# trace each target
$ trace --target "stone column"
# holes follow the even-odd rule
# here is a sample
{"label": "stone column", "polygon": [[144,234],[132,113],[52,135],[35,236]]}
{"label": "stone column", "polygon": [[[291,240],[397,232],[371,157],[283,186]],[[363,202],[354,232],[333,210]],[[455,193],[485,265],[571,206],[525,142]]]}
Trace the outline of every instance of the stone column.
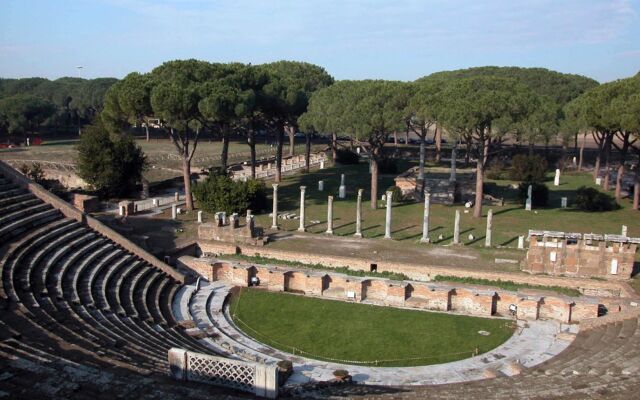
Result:
{"label": "stone column", "polygon": [[324,182],[323,180],[319,180],[318,183],[318,191],[324,191]]}
{"label": "stone column", "polygon": [[453,244],[459,244],[460,242],[460,211],[456,210],[455,214],[454,227],[454,231]]}
{"label": "stone column", "polygon": [[528,187],[527,194],[527,198],[525,204],[525,210],[530,211],[532,210],[532,185],[529,185]]}
{"label": "stone column", "polygon": [[518,238],[518,249],[524,249],[524,236],[520,235]]}
{"label": "stone column", "polygon": [[424,204],[423,227],[423,232],[422,237],[420,241],[423,243],[430,243],[429,234],[429,223],[430,201],[430,193],[426,192],[425,195]]}
{"label": "stone column", "polygon": [[387,190],[386,195],[386,206],[385,229],[385,234],[384,238],[387,239],[391,239],[391,218],[392,198],[393,192]]}
{"label": "stone column", "polygon": [[559,186],[560,184],[560,176],[561,172],[560,169],[556,169],[555,172],[554,182],[554,186]]}
{"label": "stone column", "polygon": [[203,221],[203,217],[202,219],[203,213],[202,211],[198,211],[197,216],[197,221],[198,223],[202,223]]}
{"label": "stone column", "polygon": [[305,223],[305,193],[306,187],[304,186],[300,186],[300,211],[299,220],[300,222],[299,226],[298,231],[302,232],[306,232]]}
{"label": "stone column", "polygon": [[328,234],[332,235],[333,233],[333,196],[328,196],[327,220],[327,229],[325,233]]}
{"label": "stone column", "polygon": [[179,192],[175,192],[174,195],[174,200],[175,202],[179,202]]}
{"label": "stone column", "polygon": [[172,219],[175,220],[177,217],[177,208],[176,204],[173,204],[171,210]]}
{"label": "stone column", "polygon": [[341,174],[341,183],[339,187],[339,198],[342,199],[346,198],[346,194],[345,175],[343,174]]}
{"label": "stone column", "polygon": [[622,236],[626,237],[628,233],[628,227],[626,225],[622,225],[621,234]]}
{"label": "stone column", "polygon": [[485,243],[485,247],[491,247],[492,237],[492,223],[493,213],[491,209],[488,212],[487,219],[486,232]]}
{"label": "stone column", "polygon": [[277,221],[278,205],[278,185],[279,184],[276,183],[272,184],[273,188],[273,207],[272,220],[272,224],[271,229],[277,230],[279,229]]}
{"label": "stone column", "polygon": [[450,176],[449,181],[451,182],[455,182],[457,178],[456,175],[457,147],[456,145],[452,148],[451,163],[450,172]]}
{"label": "stone column", "polygon": [[362,238],[361,227],[362,204],[363,189],[358,189],[357,199],[356,216],[356,231],[354,235],[354,236],[358,238]]}

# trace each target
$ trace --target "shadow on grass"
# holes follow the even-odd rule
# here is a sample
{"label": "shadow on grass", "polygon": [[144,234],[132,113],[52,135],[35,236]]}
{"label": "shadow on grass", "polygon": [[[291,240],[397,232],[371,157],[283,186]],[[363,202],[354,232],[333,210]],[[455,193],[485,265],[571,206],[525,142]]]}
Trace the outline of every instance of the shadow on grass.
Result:
{"label": "shadow on grass", "polygon": [[502,246],[507,246],[518,240],[518,236],[514,236],[516,237],[513,237],[500,244]]}

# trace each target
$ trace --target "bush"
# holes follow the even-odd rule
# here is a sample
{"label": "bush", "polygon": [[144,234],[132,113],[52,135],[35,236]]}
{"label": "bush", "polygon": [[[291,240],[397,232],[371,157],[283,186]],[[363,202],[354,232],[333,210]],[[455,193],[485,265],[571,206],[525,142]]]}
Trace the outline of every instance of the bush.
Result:
{"label": "bush", "polygon": [[529,185],[532,185],[532,206],[537,207],[544,207],[548,204],[549,188],[544,184],[540,183],[526,182],[522,182],[518,188],[518,198],[523,205],[526,202],[528,190]]}
{"label": "bush", "polygon": [[586,211],[609,211],[616,208],[616,204],[610,196],[594,188],[582,186],[583,187],[578,188],[576,194],[576,206],[580,209]]}
{"label": "bush", "polygon": [[229,213],[244,213],[248,208],[256,212],[260,212],[267,208],[267,199],[265,186],[263,182],[258,180],[247,180],[246,182],[234,181],[226,175],[211,173],[204,182],[196,183],[193,189],[193,194],[198,203],[198,206],[204,210],[211,213],[222,211]]}
{"label": "bush", "polygon": [[109,197],[118,197],[127,195],[136,188],[137,183],[141,181],[143,172],[146,167],[146,158],[140,147],[136,143],[131,135],[110,135],[98,117],[95,123],[85,129],[82,134],[77,148],[78,152],[77,167],[78,175],[90,185],[101,195]]}
{"label": "bush", "polygon": [[386,189],[385,194],[386,196],[386,192],[392,192],[392,199],[393,203],[401,203],[404,199],[404,197],[400,188],[396,186],[390,186],[390,187]]}
{"label": "bush", "polygon": [[26,164],[23,163],[18,169],[21,173],[37,183],[42,183],[44,180],[44,172],[40,163],[35,163],[30,167]]}
{"label": "bush", "polygon": [[341,379],[347,378],[349,375],[348,371],[347,370],[339,369],[333,372],[334,377]]}
{"label": "bush", "polygon": [[508,172],[504,163],[501,159],[497,158],[491,161],[488,166],[486,173],[487,179],[498,180],[502,180],[507,179],[510,177]]}
{"label": "bush", "polygon": [[349,150],[339,149],[336,152],[336,162],[343,165],[354,165],[359,163],[359,155],[356,153]]}
{"label": "bush", "polygon": [[396,174],[398,173],[398,169],[397,160],[392,158],[383,158],[383,159],[379,161],[378,166],[380,175],[381,174]]}
{"label": "bush", "polygon": [[513,157],[512,162],[512,168],[510,172],[510,179],[515,181],[539,183],[544,181],[548,166],[547,161],[544,157],[535,154],[531,156],[520,154]]}

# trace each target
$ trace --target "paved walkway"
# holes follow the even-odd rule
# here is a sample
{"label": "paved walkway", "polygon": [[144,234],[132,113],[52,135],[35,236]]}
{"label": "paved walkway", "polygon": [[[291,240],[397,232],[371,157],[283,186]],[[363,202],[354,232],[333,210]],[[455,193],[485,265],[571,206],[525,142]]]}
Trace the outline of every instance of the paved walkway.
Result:
{"label": "paved walkway", "polygon": [[194,285],[184,286],[178,293],[172,306],[177,319],[193,319],[199,330],[212,334],[208,338],[200,339],[202,343],[232,358],[269,363],[274,363],[281,359],[291,359],[294,365],[294,373],[287,382],[287,386],[316,381],[325,381],[333,379],[333,371],[337,369],[347,369],[356,382],[380,385],[428,385],[479,380],[501,375],[511,376],[519,373],[521,367],[531,367],[552,358],[568,347],[577,332],[577,325],[562,325],[554,321],[518,321],[518,328],[512,337],[500,346],[491,351],[472,358],[443,364],[413,367],[373,367],[332,363],[297,356],[277,350],[256,341],[237,329],[232,322],[224,303],[230,288],[220,281],[210,283],[203,280],[200,289],[196,290]]}

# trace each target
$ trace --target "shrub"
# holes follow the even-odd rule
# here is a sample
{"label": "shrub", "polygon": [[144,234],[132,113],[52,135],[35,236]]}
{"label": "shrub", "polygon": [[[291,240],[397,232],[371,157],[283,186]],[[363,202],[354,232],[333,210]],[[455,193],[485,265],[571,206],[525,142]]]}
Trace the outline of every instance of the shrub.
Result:
{"label": "shrub", "polygon": [[359,155],[356,153],[349,150],[341,149],[336,150],[336,162],[343,165],[353,165],[359,163]]}
{"label": "shrub", "polygon": [[609,211],[615,209],[616,205],[613,199],[608,195],[594,188],[582,186],[583,187],[578,188],[576,194],[576,206],[580,209],[586,211]]}
{"label": "shrub", "polygon": [[487,179],[498,180],[503,180],[509,178],[509,174],[503,161],[499,158],[495,158],[490,162],[486,172]]}
{"label": "shrub", "polygon": [[526,155],[520,154],[513,157],[512,162],[512,168],[510,172],[510,178],[515,181],[539,183],[544,181],[548,165],[546,159],[539,155]]}
{"label": "shrub", "polygon": [[265,186],[263,182],[258,180],[247,180],[246,182],[234,181],[226,175],[211,173],[204,182],[197,183],[193,189],[193,194],[198,203],[198,206],[204,210],[212,213],[220,211],[224,211],[228,213],[244,213],[248,208],[258,213],[265,209],[267,205],[267,199]]}
{"label": "shrub", "polygon": [[18,169],[21,173],[37,183],[42,183],[44,180],[44,172],[40,163],[34,163],[30,168],[27,164],[23,163]]}
{"label": "shrub", "polygon": [[379,171],[379,173],[384,174],[397,174],[398,170],[397,160],[393,158],[383,158],[383,159],[379,161],[378,165]]}
{"label": "shrub", "polygon": [[549,188],[544,184],[540,183],[526,182],[521,182],[518,188],[518,197],[519,201],[523,204],[526,202],[528,189],[529,185],[532,185],[532,205],[538,207],[544,207],[548,204]]}
{"label": "shrub", "polygon": [[102,123],[99,117],[95,123],[85,129],[82,134],[77,148],[78,152],[77,167],[78,175],[94,188],[100,195],[111,197],[125,196],[135,189],[137,183],[141,181],[143,172],[146,167],[146,158],[140,147],[136,143],[131,135],[110,135]]}
{"label": "shrub", "polygon": [[343,379],[348,377],[349,375],[348,371],[346,370],[340,369],[333,371],[333,374],[336,378]]}
{"label": "shrub", "polygon": [[404,199],[404,197],[400,188],[396,186],[390,186],[390,187],[386,189],[385,194],[386,196],[386,192],[392,192],[392,199],[393,203],[401,203]]}

